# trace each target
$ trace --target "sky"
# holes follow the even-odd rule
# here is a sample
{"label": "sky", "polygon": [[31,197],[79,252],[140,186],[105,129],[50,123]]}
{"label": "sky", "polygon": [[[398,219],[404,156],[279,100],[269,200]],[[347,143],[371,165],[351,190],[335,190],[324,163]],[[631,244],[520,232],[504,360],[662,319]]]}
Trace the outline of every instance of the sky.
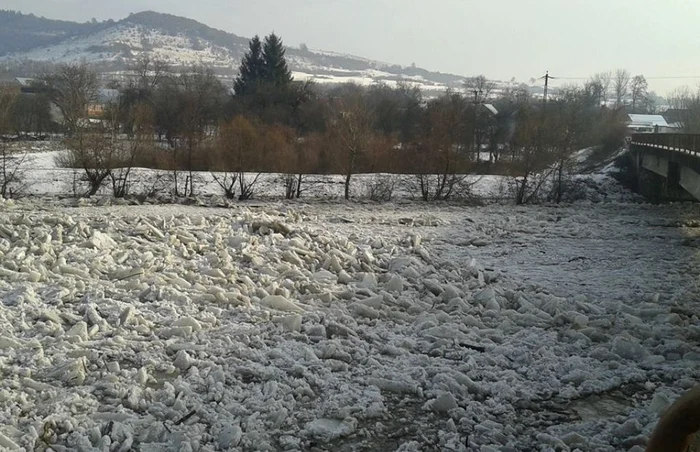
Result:
{"label": "sky", "polygon": [[681,85],[700,86],[700,33],[698,29],[700,14],[700,1],[696,0],[209,0],[203,1],[181,0],[0,0],[0,9],[11,9],[52,18],[77,21],[119,19],[133,12],[151,10],[188,17],[244,37],[276,31],[290,47],[305,43],[312,49],[330,50],[403,65],[415,64],[426,69],[469,76],[482,74],[491,79],[528,81],[549,71],[558,83],[576,83],[597,72],[625,68],[633,74],[645,74],[651,88],[663,95]]}

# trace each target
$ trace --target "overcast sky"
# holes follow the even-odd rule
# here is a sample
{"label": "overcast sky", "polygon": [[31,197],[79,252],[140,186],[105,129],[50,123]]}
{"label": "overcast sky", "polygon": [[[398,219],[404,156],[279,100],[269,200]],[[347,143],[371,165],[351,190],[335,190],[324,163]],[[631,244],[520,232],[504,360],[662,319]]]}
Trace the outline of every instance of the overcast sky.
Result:
{"label": "overcast sky", "polygon": [[[700,82],[700,1],[696,0],[199,0],[0,0],[0,8],[17,10],[51,18],[84,21],[91,19],[119,19],[133,12],[151,10],[185,16],[241,36],[263,35],[274,30],[292,47],[305,42],[310,48],[329,50],[405,65],[413,63],[427,69],[464,75],[483,74],[493,79],[527,81],[548,71],[555,77],[585,77],[600,71],[626,67],[631,73],[647,75],[651,88],[663,93],[679,85],[697,86]],[[697,77],[684,79],[664,79],[652,77],[682,77]]]}

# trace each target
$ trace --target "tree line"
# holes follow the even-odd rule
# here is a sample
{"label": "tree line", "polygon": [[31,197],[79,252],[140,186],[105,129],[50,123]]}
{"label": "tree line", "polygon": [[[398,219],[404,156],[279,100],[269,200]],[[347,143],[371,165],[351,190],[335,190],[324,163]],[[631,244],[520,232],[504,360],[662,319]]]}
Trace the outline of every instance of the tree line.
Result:
{"label": "tree line", "polygon": [[[355,85],[325,86],[293,79],[285,57],[285,48],[280,37],[273,35],[252,38],[232,87],[223,83],[210,68],[199,66],[175,74],[164,62],[143,58],[131,68],[129,80],[117,86],[119,95],[105,103],[100,98],[100,78],[87,64],[64,64],[38,79],[34,96],[15,95],[13,102],[3,103],[5,110],[23,108],[36,113],[21,115],[6,114],[0,132],[47,131],[51,128],[48,111],[51,104],[60,114],[60,125],[70,150],[61,163],[83,169],[94,193],[110,180],[115,196],[126,195],[131,167],[145,167],[171,171],[175,196],[191,196],[197,193],[195,172],[210,171],[226,196],[244,199],[253,196],[257,173],[281,173],[286,198],[300,197],[305,179],[311,174],[343,174],[345,198],[353,196],[353,176],[359,173],[403,174],[423,200],[446,200],[469,190],[468,174],[498,173],[511,176],[517,203],[531,202],[539,196],[547,178],[554,200],[560,201],[573,171],[575,150],[596,146],[604,152],[619,148],[625,133],[622,109],[600,107],[606,84],[594,78],[583,86],[567,86],[547,102],[534,98],[525,87],[513,87],[496,93],[494,84],[481,75],[466,81],[464,92],[448,91],[436,98],[428,98],[410,81],[364,87]],[[93,105],[104,106],[97,117],[88,115]],[[22,116],[24,124],[8,124]]]}

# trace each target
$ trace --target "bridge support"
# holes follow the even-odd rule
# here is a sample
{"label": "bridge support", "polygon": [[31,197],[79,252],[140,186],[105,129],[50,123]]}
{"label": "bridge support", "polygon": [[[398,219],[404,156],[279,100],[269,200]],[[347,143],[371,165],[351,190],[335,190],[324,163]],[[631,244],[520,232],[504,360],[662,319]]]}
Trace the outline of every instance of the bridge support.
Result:
{"label": "bridge support", "polygon": [[637,191],[651,200],[658,202],[676,200],[684,201],[691,200],[700,200],[700,159],[696,162],[694,157],[682,155],[667,150],[637,146],[632,146],[631,151],[634,157]]}
{"label": "bridge support", "polygon": [[686,167],[681,167],[680,172],[679,185],[685,190],[689,193],[695,198],[700,200],[700,174],[694,170]]}
{"label": "bridge support", "polygon": [[700,135],[675,133],[654,133],[652,134],[636,134],[631,137],[630,150],[634,159],[638,191],[646,196],[656,200],[700,200]]}
{"label": "bridge support", "polygon": [[668,177],[669,164],[669,160],[662,156],[657,153],[656,154],[647,152],[641,156],[642,160],[642,166],[646,169],[664,177]]}

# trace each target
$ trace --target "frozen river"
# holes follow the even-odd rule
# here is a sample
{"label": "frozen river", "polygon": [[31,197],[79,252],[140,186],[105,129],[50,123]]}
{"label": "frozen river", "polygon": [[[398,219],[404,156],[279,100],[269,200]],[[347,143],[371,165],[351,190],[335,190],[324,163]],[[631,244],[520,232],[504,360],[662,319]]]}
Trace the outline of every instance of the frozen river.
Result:
{"label": "frozen river", "polygon": [[55,207],[30,201],[0,206],[0,415],[0,445],[11,449],[185,451],[242,450],[444,450],[448,451],[549,450],[629,450],[645,443],[659,412],[700,374],[699,267],[700,209],[691,205],[581,204],[566,207],[462,206],[416,204],[270,203],[225,209],[168,206]]}

